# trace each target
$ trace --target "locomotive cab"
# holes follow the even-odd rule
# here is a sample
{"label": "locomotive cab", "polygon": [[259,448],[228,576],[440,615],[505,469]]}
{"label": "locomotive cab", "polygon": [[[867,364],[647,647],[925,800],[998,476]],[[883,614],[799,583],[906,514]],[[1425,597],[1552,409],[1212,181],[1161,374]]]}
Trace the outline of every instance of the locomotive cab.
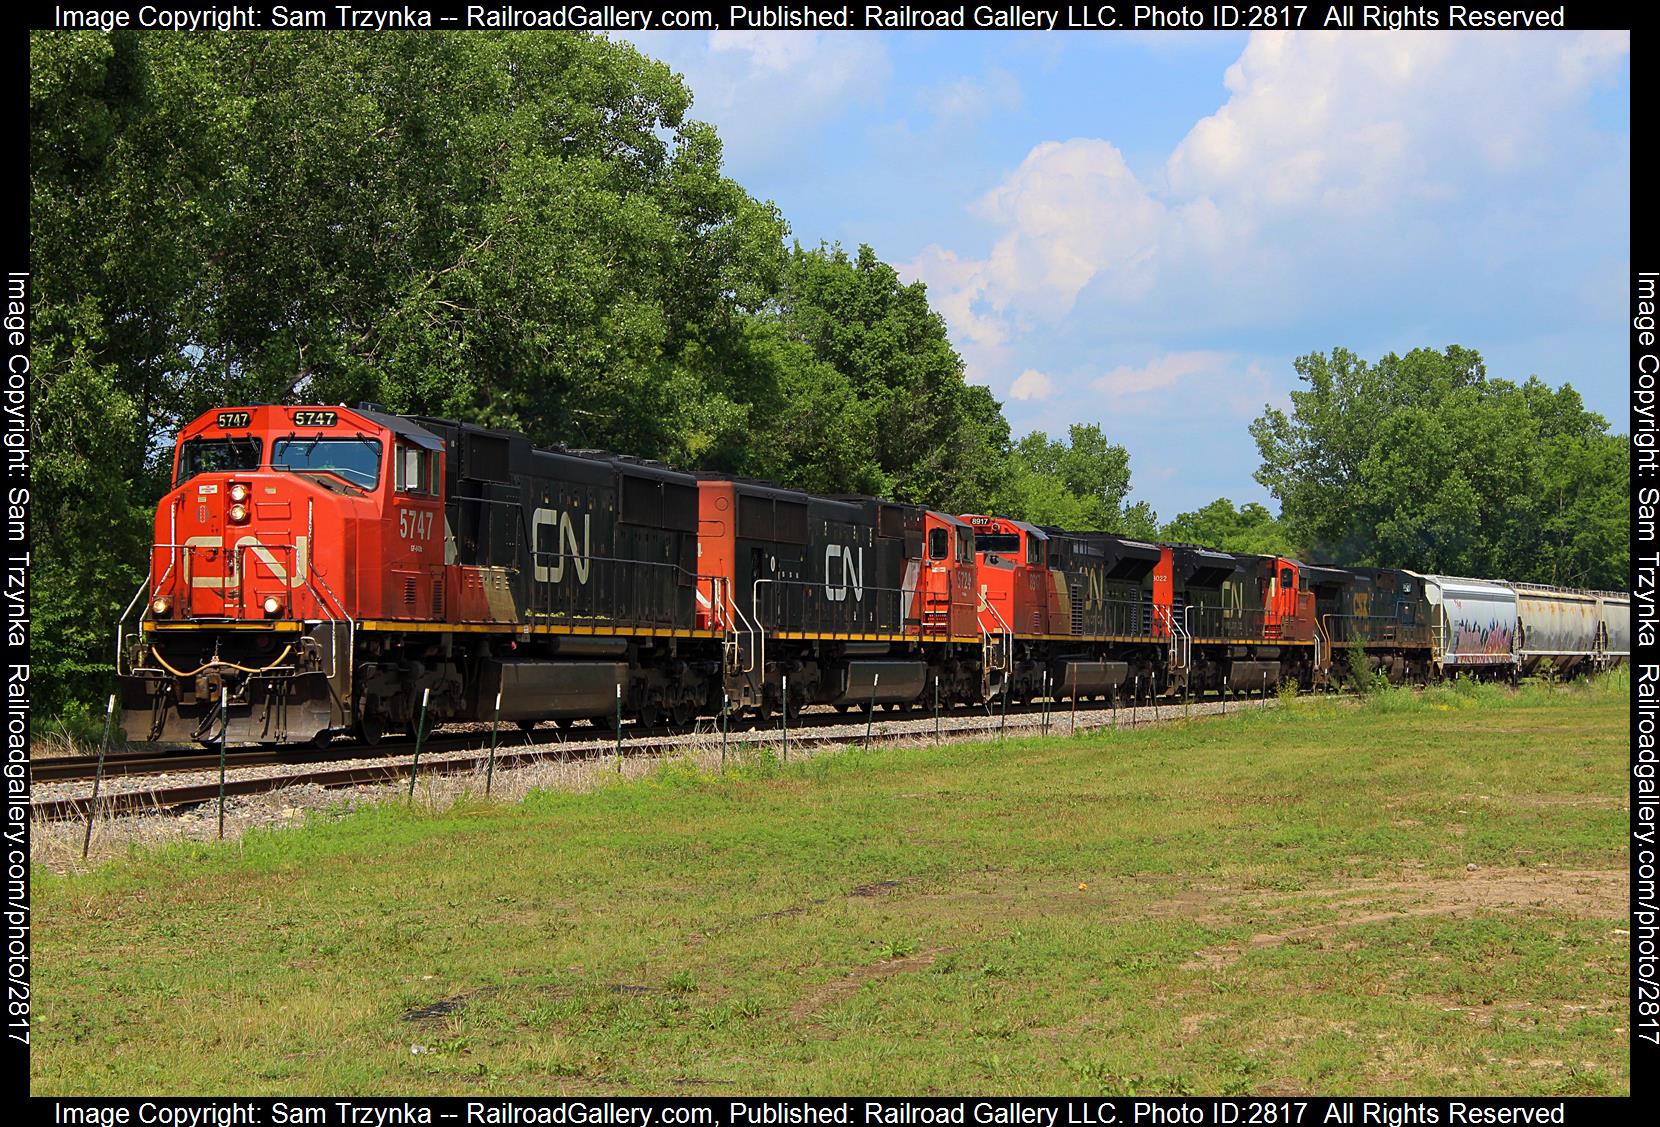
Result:
{"label": "locomotive cab", "polygon": [[[123,725],[130,739],[181,741],[227,738],[303,742],[349,724],[351,637],[356,623],[367,617],[425,617],[441,595],[444,554],[441,441],[405,420],[362,409],[258,406],[210,411],[182,430],[174,448],[173,487],[157,507],[149,573],[120,630]],[[136,609],[136,630],[127,630]]]}
{"label": "locomotive cab", "polygon": [[1024,521],[980,515],[966,515],[961,518],[974,529],[981,595],[980,626],[989,634],[1045,635],[1049,633],[1049,584],[1047,558],[1048,533]]}

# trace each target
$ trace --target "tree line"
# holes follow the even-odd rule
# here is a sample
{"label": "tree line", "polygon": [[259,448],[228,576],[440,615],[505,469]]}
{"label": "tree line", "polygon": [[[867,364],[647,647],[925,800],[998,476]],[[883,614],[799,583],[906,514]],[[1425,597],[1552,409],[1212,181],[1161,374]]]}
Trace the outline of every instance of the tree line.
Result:
{"label": "tree line", "polygon": [[[1258,549],[1323,553],[1338,562],[1400,563],[1578,582],[1614,582],[1623,525],[1622,442],[1567,389],[1487,380],[1474,353],[1456,349],[1367,364],[1341,351],[1298,361],[1310,389],[1253,427],[1265,460],[1257,478],[1281,501],[1282,516],[1222,500],[1161,527],[1145,504],[1131,504],[1129,455],[1094,424],[1015,439],[995,397],[971,382],[921,284],[907,284],[870,249],[793,245],[784,216],[722,173],[720,138],[690,115],[691,91],[669,68],[622,43],[571,33],[155,35],[35,32],[30,42],[34,519],[33,634],[36,707],[43,716],[100,695],[110,673],[112,625],[141,580],[152,507],[168,486],[171,433],[210,406],[275,401],[374,403],[519,429],[539,443],[612,449],[683,466],[753,474],[817,492],[868,492],[958,512],[993,511],[1049,523]],[[1502,441],[1502,465],[1484,463],[1476,443]]]}

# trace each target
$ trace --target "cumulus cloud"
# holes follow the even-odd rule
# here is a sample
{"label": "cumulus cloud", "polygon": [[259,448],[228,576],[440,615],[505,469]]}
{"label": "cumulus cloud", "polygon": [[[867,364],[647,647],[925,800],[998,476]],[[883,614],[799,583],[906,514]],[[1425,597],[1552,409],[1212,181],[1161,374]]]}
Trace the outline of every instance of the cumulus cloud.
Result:
{"label": "cumulus cloud", "polygon": [[1028,368],[1012,381],[1009,391],[1010,398],[1016,400],[1042,400],[1050,398],[1056,391],[1055,381],[1049,376],[1039,371]]}
{"label": "cumulus cloud", "polygon": [[1211,198],[1263,209],[1313,208],[1351,214],[1391,208],[1406,200],[1443,197],[1454,190],[1442,167],[1467,184],[1471,174],[1505,174],[1555,157],[1547,126],[1554,115],[1580,98],[1587,86],[1609,72],[1629,50],[1628,32],[1563,35],[1468,33],[1425,35],[1410,32],[1304,35],[1280,32],[1255,34],[1223,79],[1230,98],[1217,112],[1199,121],[1171,155],[1167,168],[1170,190],[1178,196]]}
{"label": "cumulus cloud", "polygon": [[[1362,245],[1385,256],[1400,252],[1400,227],[1414,216],[1429,215],[1430,230],[1445,220],[1434,209],[1460,197],[1468,199],[1559,166],[1563,120],[1582,103],[1589,87],[1612,73],[1629,53],[1628,32],[1568,34],[1257,33],[1226,74],[1227,101],[1194,125],[1156,175],[1137,177],[1113,143],[1096,137],[1043,142],[973,207],[995,234],[985,257],[968,257],[936,244],[923,249],[901,272],[924,281],[956,333],[982,349],[1002,346],[1037,325],[1061,323],[1081,300],[1121,315],[1191,302],[1236,315],[1272,292],[1277,302],[1321,297],[1329,283],[1312,265],[1340,244],[1351,262]],[[1123,371],[1109,388],[1122,395],[1161,373]]]}
{"label": "cumulus cloud", "polygon": [[1117,147],[1103,140],[1080,139],[1042,144],[1032,150],[1017,169],[976,204],[976,212],[1004,231],[985,260],[969,260],[935,244],[899,268],[908,276],[924,281],[953,326],[978,344],[999,344],[1007,337],[1010,310],[1024,310],[1053,321],[1067,314],[1084,286],[1107,275],[1121,294],[1136,295],[1149,286],[1151,263],[1167,210],[1131,172]]}

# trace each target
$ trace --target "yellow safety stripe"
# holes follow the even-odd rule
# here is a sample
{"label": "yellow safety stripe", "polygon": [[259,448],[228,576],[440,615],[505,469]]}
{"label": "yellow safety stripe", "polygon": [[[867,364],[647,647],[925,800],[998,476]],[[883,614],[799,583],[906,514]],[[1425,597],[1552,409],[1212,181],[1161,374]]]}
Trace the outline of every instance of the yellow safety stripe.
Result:
{"label": "yellow safety stripe", "polygon": [[183,622],[166,623],[150,621],[142,623],[141,628],[144,633],[159,632],[216,632],[229,630],[274,632],[279,633],[296,633],[302,631],[304,624],[293,620],[281,621]]}
{"label": "yellow safety stripe", "polygon": [[606,626],[577,626],[573,625],[514,623],[458,624],[424,621],[366,620],[358,623],[358,629],[371,632],[426,633],[458,632],[473,633],[550,634],[588,636],[598,635],[611,636],[718,638],[724,636],[716,631],[692,629],[647,628],[621,628]]}

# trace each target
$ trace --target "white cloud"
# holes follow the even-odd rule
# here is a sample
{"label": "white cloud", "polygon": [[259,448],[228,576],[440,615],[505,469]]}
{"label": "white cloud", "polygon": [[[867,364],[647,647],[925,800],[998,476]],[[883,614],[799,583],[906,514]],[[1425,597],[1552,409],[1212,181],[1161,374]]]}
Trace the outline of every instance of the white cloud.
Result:
{"label": "white cloud", "polygon": [[1055,381],[1049,376],[1039,371],[1029,368],[1022,372],[1012,383],[1009,390],[1010,398],[1016,400],[1042,400],[1050,398],[1056,391]]}
{"label": "white cloud", "polygon": [[1004,112],[1018,109],[1022,100],[1020,84],[1011,74],[1002,70],[994,70],[980,78],[965,77],[922,91],[918,99],[926,110],[942,123],[969,122],[995,112]]}
{"label": "white cloud", "polygon": [[1392,209],[1404,200],[1439,197],[1452,190],[1446,172],[1467,183],[1471,174],[1503,174],[1553,159],[1548,120],[1582,95],[1586,86],[1609,72],[1629,50],[1629,34],[1373,33],[1306,35],[1283,33],[1256,33],[1224,78],[1230,97],[1218,111],[1197,123],[1168,159],[1169,188],[1179,197],[1205,196],[1249,209],[1309,208],[1349,215]]}
{"label": "white cloud", "polygon": [[1205,351],[1170,352],[1139,367],[1119,366],[1093,381],[1090,387],[1112,399],[1118,399],[1164,391],[1197,376],[1222,377],[1232,357],[1225,353]]}
{"label": "white cloud", "polygon": [[[1299,301],[1323,300],[1331,282],[1318,265],[1339,252],[1346,263],[1401,254],[1403,226],[1422,218],[1431,239],[1447,222],[1446,203],[1486,199],[1486,193],[1559,166],[1561,127],[1591,86],[1615,70],[1629,53],[1629,34],[1255,33],[1226,75],[1227,102],[1194,125],[1154,178],[1139,178],[1110,141],[1094,138],[1042,142],[972,207],[993,232],[985,257],[969,257],[935,243],[899,269],[924,282],[954,330],[971,348],[1002,349],[1035,326],[1063,323],[1081,300],[1121,318],[1179,308],[1246,320],[1271,295],[1282,317]],[[1135,381],[1126,369],[1113,387],[1128,395]]]}
{"label": "white cloud", "polygon": [[1019,167],[975,205],[976,212],[1005,231],[985,260],[967,260],[936,244],[923,249],[916,259],[898,267],[906,276],[924,281],[952,326],[977,344],[1000,344],[1007,336],[1006,313],[1016,307],[1052,320],[1065,316],[1086,284],[1108,275],[1122,294],[1135,296],[1150,284],[1149,267],[1167,211],[1132,174],[1117,147],[1096,139],[1041,143],[1030,152]]}
{"label": "white cloud", "polygon": [[850,106],[875,101],[882,93],[892,68],[881,36],[836,34],[813,31],[714,31],[705,36],[670,31],[633,33],[617,36],[681,72],[695,96],[690,116],[716,124],[732,166],[775,163],[782,151],[808,145],[812,126],[845,112]]}

